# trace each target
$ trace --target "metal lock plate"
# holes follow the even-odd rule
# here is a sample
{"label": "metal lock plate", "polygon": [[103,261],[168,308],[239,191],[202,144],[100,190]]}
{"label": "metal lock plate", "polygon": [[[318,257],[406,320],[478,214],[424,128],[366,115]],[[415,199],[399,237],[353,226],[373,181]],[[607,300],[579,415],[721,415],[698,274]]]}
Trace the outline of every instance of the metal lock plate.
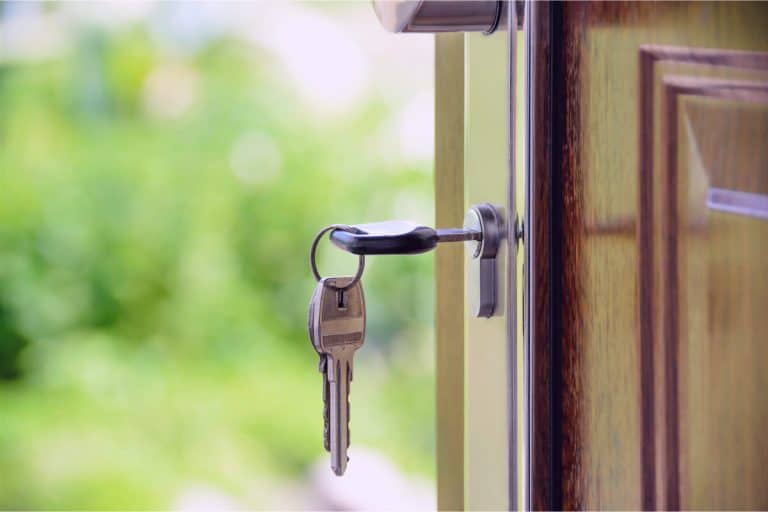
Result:
{"label": "metal lock plate", "polygon": [[499,208],[487,203],[473,206],[467,213],[464,220],[464,230],[475,231],[482,233],[482,239],[478,241],[469,241],[465,242],[469,257],[468,272],[468,293],[470,310],[475,317],[492,317],[497,310],[497,304],[499,300],[498,285],[498,277],[499,273],[497,256],[501,242],[505,236],[504,217]]}

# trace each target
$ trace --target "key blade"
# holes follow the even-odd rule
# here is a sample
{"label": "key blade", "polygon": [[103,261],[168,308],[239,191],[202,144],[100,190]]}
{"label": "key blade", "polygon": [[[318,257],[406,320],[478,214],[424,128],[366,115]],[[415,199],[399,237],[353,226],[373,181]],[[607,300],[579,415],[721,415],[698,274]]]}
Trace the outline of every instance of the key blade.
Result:
{"label": "key blade", "polygon": [[337,476],[342,476],[346,469],[348,460],[347,451],[349,440],[349,400],[349,387],[350,365],[346,357],[331,357],[329,364],[329,370],[327,374],[330,386],[330,428],[331,468]]}
{"label": "key blade", "polygon": [[328,359],[327,354],[321,353],[318,368],[322,376],[323,423],[323,446],[326,451],[330,452],[330,411],[329,396],[330,396],[329,383],[326,375],[327,371]]}
{"label": "key blade", "polygon": [[331,460],[331,466],[334,473],[339,476],[344,474],[348,462],[347,453],[349,442],[349,405],[348,398],[353,356],[356,350],[364,344],[365,330],[365,305],[362,284],[358,281],[342,292],[339,287],[349,286],[352,277],[327,278],[323,281],[325,285],[317,304],[318,310],[315,333],[318,350],[327,356],[326,377],[329,388],[329,402],[330,414],[329,429]]}
{"label": "key blade", "polygon": [[330,385],[326,376],[327,370],[327,364],[328,358],[326,354],[321,354],[321,371],[323,379],[323,390],[322,394],[323,400],[323,444],[326,451],[330,452]]}

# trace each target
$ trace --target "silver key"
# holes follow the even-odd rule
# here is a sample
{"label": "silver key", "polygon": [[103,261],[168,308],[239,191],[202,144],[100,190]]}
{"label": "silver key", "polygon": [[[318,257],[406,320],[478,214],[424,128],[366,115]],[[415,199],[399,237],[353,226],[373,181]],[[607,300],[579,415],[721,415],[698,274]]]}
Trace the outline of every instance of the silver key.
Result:
{"label": "silver key", "polygon": [[322,393],[323,403],[323,443],[325,450],[330,452],[330,411],[329,396],[330,394],[329,383],[326,377],[327,359],[327,355],[319,350],[316,341],[314,325],[316,324],[318,308],[317,302],[324,287],[322,280],[318,284],[313,294],[309,304],[308,327],[309,337],[312,344],[319,356],[318,370],[322,376],[322,381],[323,389]]}
{"label": "silver key", "polygon": [[352,379],[354,353],[364,342],[366,314],[362,286],[359,281],[347,290],[341,291],[333,287],[343,287],[351,281],[351,276],[321,279],[323,287],[316,302],[317,310],[313,336],[317,348],[327,356],[326,375],[330,393],[330,440],[331,466],[335,474],[340,476],[344,474],[348,462],[347,453],[349,442],[349,385]]}

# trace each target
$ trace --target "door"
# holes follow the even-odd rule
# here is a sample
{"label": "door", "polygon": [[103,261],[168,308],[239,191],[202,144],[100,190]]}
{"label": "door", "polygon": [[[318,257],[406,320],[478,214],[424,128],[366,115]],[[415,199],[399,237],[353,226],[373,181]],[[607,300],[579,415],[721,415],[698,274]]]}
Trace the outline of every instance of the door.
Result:
{"label": "door", "polygon": [[527,14],[530,168],[527,255],[532,401],[531,504],[538,509],[583,508],[768,508],[768,481],[763,468],[768,460],[768,372],[768,256],[768,5],[745,3],[532,3]]}
{"label": "door", "polygon": [[[436,218],[440,226],[456,226],[470,203],[489,202],[503,206],[508,227],[515,223],[517,193],[525,188],[522,250],[510,230],[499,273],[504,304],[491,319],[475,319],[469,312],[467,297],[471,292],[470,264],[459,247],[441,247],[437,253],[438,506],[442,509],[579,509],[768,509],[768,482],[762,470],[768,460],[768,371],[768,146],[768,3],[509,2],[506,34],[438,34],[436,48]],[[398,3],[407,20],[397,31],[487,31],[490,14],[501,2],[405,2]],[[524,73],[514,63],[517,37],[524,39]],[[521,250],[524,271],[518,280],[517,250]]]}

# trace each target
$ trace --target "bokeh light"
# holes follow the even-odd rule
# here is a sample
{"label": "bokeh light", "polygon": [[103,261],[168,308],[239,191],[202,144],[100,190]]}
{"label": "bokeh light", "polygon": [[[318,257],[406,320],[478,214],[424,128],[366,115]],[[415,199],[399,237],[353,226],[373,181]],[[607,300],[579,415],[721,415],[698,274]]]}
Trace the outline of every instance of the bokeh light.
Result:
{"label": "bokeh light", "polygon": [[[314,284],[306,262],[310,240],[323,225],[339,222],[359,223],[396,218],[432,223],[432,36],[396,37],[380,28],[368,3],[111,2],[107,3],[0,3],[0,468],[0,506],[5,509],[247,509],[434,508],[434,447],[433,284],[431,255],[371,259],[364,279],[369,318],[366,345],[358,353],[352,396],[352,445],[348,475],[341,479],[332,476],[322,442],[321,376],[306,334],[306,307]],[[350,272],[355,259],[326,244],[319,257],[324,272]]]}

